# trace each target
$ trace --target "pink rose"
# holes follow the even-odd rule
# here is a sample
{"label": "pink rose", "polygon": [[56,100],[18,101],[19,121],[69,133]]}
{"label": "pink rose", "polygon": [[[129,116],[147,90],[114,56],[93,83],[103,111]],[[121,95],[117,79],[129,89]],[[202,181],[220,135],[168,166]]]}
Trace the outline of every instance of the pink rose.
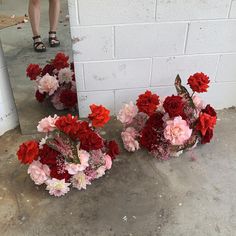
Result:
{"label": "pink rose", "polygon": [[43,132],[47,133],[52,131],[56,129],[55,122],[57,121],[58,117],[57,115],[54,115],[54,117],[49,116],[45,118],[44,118],[40,121],[39,122],[37,128],[38,132]]}
{"label": "pink rose", "polygon": [[105,155],[105,166],[107,170],[111,169],[112,165],[112,160],[110,156],[109,155]]}
{"label": "pink rose", "polygon": [[31,178],[35,183],[36,185],[40,185],[46,182],[49,178],[50,174],[50,170],[48,166],[38,161],[33,161],[29,166],[28,171],[28,175],[29,173]]}
{"label": "pink rose", "polygon": [[136,104],[135,106],[132,101],[128,104],[125,104],[119,112],[118,117],[117,115],[117,119],[121,121],[124,124],[130,124],[135,116],[137,115],[138,111],[137,106],[136,108]]}
{"label": "pink rose", "polygon": [[134,139],[138,136],[138,135],[137,131],[133,128],[132,127],[128,127],[125,131],[121,133],[121,135],[124,145],[125,149],[131,152],[131,151],[134,152],[134,151],[139,149],[139,144],[137,140]]}
{"label": "pink rose", "polygon": [[166,127],[164,131],[164,137],[171,142],[172,145],[182,145],[190,138],[192,133],[192,129],[190,129],[186,121],[182,119],[183,118],[179,116],[177,117],[176,117],[172,120],[167,121],[166,123]]}
{"label": "pink rose", "polygon": [[37,81],[38,83],[38,88],[39,92],[43,94],[45,92],[49,94],[50,95],[51,95],[58,89],[59,85],[58,80],[57,81],[56,77],[52,76],[51,77],[48,73],[45,75]]}

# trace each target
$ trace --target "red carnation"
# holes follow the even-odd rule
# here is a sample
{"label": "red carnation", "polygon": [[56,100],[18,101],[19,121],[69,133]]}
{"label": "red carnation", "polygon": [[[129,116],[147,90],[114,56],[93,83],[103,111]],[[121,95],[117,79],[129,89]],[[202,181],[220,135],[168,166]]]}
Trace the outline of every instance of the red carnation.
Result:
{"label": "red carnation", "polygon": [[99,127],[103,127],[110,119],[110,115],[109,117],[110,111],[108,110],[104,107],[102,105],[98,106],[94,104],[89,106],[92,112],[93,113],[89,114],[88,118],[92,121],[92,124],[95,128]]}
{"label": "red carnation", "polygon": [[107,154],[113,159],[115,159],[116,154],[117,155],[119,155],[120,152],[118,144],[114,141],[109,141],[106,145],[108,149],[108,150]]}
{"label": "red carnation", "polygon": [[59,179],[60,180],[65,179],[66,182],[68,182],[71,177],[71,175],[67,172],[69,171],[65,170],[63,166],[57,165],[53,165],[55,166],[51,166],[50,169],[50,176],[53,178]]}
{"label": "red carnation", "polygon": [[141,132],[140,142],[141,146],[142,146],[147,149],[147,150],[151,152],[153,150],[154,146],[158,144],[159,137],[157,132],[151,127],[149,126],[145,126]]}
{"label": "red carnation", "polygon": [[64,106],[68,108],[72,108],[75,107],[76,103],[77,105],[77,94],[69,89],[66,89],[62,91],[60,95],[60,102],[63,103]]}
{"label": "red carnation", "polygon": [[40,160],[40,161],[42,164],[46,164],[50,166],[52,165],[56,165],[57,160],[57,156],[58,157],[60,153],[50,147],[46,144],[44,144],[42,149],[39,150]]}
{"label": "red carnation", "polygon": [[152,94],[151,91],[146,91],[145,93],[140,95],[138,99],[136,104],[139,110],[139,112],[143,112],[149,115],[149,116],[153,114],[156,110],[158,105],[159,105],[159,96],[155,95],[157,94]]}
{"label": "red carnation", "polygon": [[215,116],[216,118],[217,114],[213,107],[212,108],[209,104],[205,107],[206,108],[202,110],[202,112],[210,115],[211,116]]}
{"label": "red carnation", "polygon": [[33,161],[38,159],[39,149],[38,142],[34,141],[28,141],[21,144],[17,152],[18,159],[24,164],[31,164]]}
{"label": "red carnation", "polygon": [[27,67],[26,71],[26,75],[31,79],[29,80],[36,80],[37,76],[39,76],[42,70],[39,66],[38,64],[31,64]]}
{"label": "red carnation", "polygon": [[57,53],[57,54],[52,62],[52,65],[58,70],[68,67],[69,67],[69,62],[68,64],[69,56],[67,56],[63,53],[59,53],[61,52]]}
{"label": "red carnation", "polygon": [[82,136],[80,140],[81,144],[80,148],[87,151],[96,150],[100,149],[105,146],[104,145],[102,138],[96,133],[92,131],[88,131]]}
{"label": "red carnation", "polygon": [[182,116],[184,112],[183,110],[184,108],[184,104],[182,98],[183,97],[177,96],[171,95],[173,96],[170,96],[166,97],[165,102],[164,100],[163,106],[166,112],[169,114],[170,118],[172,118],[178,116]]}
{"label": "red carnation", "polygon": [[207,130],[204,136],[202,136],[201,143],[202,144],[210,143],[211,138],[212,140],[213,134],[213,130],[211,129],[207,129]]}
{"label": "red carnation", "polygon": [[155,112],[157,113],[152,114],[149,118],[146,123],[146,126],[149,126],[151,128],[158,129],[163,128],[163,124],[164,122],[162,118],[163,118],[163,114],[159,112]]}
{"label": "red carnation", "polygon": [[58,129],[63,132],[69,135],[71,139],[75,140],[78,139],[79,134],[80,124],[77,116],[74,117],[70,114],[66,115],[68,116],[62,116],[59,118],[57,120],[55,124]]}
{"label": "red carnation", "polygon": [[46,93],[43,93],[43,94],[38,91],[40,90],[37,90],[35,94],[35,96],[38,102],[42,103],[46,97]]}
{"label": "red carnation", "polygon": [[47,73],[52,76],[53,74],[53,72],[55,68],[52,64],[49,64],[45,65],[45,66],[42,71],[42,76],[46,75]]}
{"label": "red carnation", "polygon": [[208,87],[210,86],[208,85],[210,81],[208,76],[201,72],[202,73],[196,73],[193,75],[189,77],[188,82],[188,83],[193,91],[196,92],[200,93],[205,92],[207,92]]}
{"label": "red carnation", "polygon": [[216,117],[214,116],[215,117],[208,115],[210,114],[203,113],[199,115],[198,123],[196,129],[200,131],[203,137],[204,136],[205,136],[208,129],[212,129],[212,131],[216,123]]}

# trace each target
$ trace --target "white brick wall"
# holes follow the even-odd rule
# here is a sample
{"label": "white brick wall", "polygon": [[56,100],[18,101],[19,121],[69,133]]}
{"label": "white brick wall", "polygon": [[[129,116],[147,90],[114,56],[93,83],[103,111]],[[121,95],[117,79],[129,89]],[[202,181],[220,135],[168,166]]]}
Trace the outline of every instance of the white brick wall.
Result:
{"label": "white brick wall", "polygon": [[155,90],[161,97],[175,92],[173,85],[175,76],[179,72],[185,84],[189,75],[200,71],[204,72],[210,76],[211,82],[209,93],[202,95],[218,108],[228,107],[236,104],[236,0],[144,0],[68,0],[71,28],[79,102],[80,116],[85,117],[89,111],[88,105],[92,103],[103,104],[110,108],[112,112],[117,112],[123,103],[135,98],[147,89]]}

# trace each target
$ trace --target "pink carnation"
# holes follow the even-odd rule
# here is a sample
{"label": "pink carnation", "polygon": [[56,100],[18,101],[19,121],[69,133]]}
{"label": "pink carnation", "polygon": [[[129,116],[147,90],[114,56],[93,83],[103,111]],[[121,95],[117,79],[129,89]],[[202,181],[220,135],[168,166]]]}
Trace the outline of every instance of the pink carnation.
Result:
{"label": "pink carnation", "polygon": [[51,101],[53,105],[57,110],[61,110],[65,109],[65,108],[64,104],[60,101],[60,97],[63,90],[63,88],[59,88],[53,95],[51,99]]}
{"label": "pink carnation", "polygon": [[50,170],[48,166],[39,162],[40,161],[33,161],[29,166],[28,171],[28,175],[29,173],[31,178],[35,183],[36,185],[40,185],[46,182],[49,178],[50,174]]}
{"label": "pink carnation", "polygon": [[190,129],[186,121],[182,119],[183,118],[179,116],[177,117],[176,117],[172,120],[167,121],[166,124],[167,124],[165,129],[164,132],[164,137],[171,142],[172,145],[182,145],[190,138],[192,133],[192,129]]}
{"label": "pink carnation", "polygon": [[71,68],[64,68],[60,70],[58,74],[58,78],[60,83],[68,83],[72,81],[73,74],[75,74],[69,69]]}
{"label": "pink carnation", "polygon": [[96,179],[97,177],[97,179],[103,176],[104,174],[105,176],[106,166],[100,166],[96,171],[97,173]]}
{"label": "pink carnation", "polygon": [[130,127],[128,127],[125,131],[121,133],[122,141],[123,139],[124,146],[126,150],[134,152],[134,151],[139,149],[139,144],[137,140],[134,139],[136,138],[138,134],[136,130],[134,128]]}
{"label": "pink carnation", "polygon": [[59,180],[55,178],[50,179],[52,180],[47,180],[46,183],[47,185],[46,190],[49,190],[49,194],[52,195],[59,197],[64,195],[70,190],[69,186],[71,185],[70,183],[66,183],[65,180],[66,179]]}
{"label": "pink carnation", "polygon": [[107,170],[111,169],[112,165],[112,160],[110,156],[109,155],[105,155],[105,166]]}
{"label": "pink carnation", "polygon": [[50,132],[54,130],[55,130],[56,127],[55,124],[58,118],[57,114],[56,116],[55,114],[54,117],[49,116],[45,118],[42,119],[38,124],[37,128],[38,132],[46,132],[44,133]]}
{"label": "pink carnation", "polygon": [[121,110],[120,110],[118,115],[117,118],[119,120],[124,124],[130,124],[135,116],[136,116],[138,112],[138,108],[137,110],[136,104],[135,106],[132,101],[128,104],[125,104]]}
{"label": "pink carnation", "polygon": [[71,180],[73,187],[77,188],[78,190],[85,189],[86,189],[86,186],[91,184],[88,178],[84,173],[85,172],[78,172],[77,174],[73,176]]}
{"label": "pink carnation", "polygon": [[51,77],[48,73],[45,75],[37,81],[38,83],[38,88],[39,92],[43,94],[45,92],[49,94],[50,95],[51,95],[58,89],[59,85],[58,80],[57,81],[56,77],[52,76]]}

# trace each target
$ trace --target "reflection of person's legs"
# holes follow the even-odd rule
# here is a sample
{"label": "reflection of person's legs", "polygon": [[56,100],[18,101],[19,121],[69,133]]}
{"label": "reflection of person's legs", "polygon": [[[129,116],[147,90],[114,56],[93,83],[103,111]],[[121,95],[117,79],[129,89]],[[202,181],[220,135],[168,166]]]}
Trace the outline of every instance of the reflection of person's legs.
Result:
{"label": "reflection of person's legs", "polygon": [[46,50],[45,46],[42,42],[39,34],[40,18],[40,0],[29,0],[29,5],[28,9],[30,20],[33,35],[34,45],[34,49],[39,52],[44,51]]}
{"label": "reflection of person's legs", "polygon": [[49,40],[50,46],[53,47],[59,46],[60,42],[59,41],[56,37],[56,33],[58,22],[60,11],[60,0],[49,0],[49,17],[50,25]]}

